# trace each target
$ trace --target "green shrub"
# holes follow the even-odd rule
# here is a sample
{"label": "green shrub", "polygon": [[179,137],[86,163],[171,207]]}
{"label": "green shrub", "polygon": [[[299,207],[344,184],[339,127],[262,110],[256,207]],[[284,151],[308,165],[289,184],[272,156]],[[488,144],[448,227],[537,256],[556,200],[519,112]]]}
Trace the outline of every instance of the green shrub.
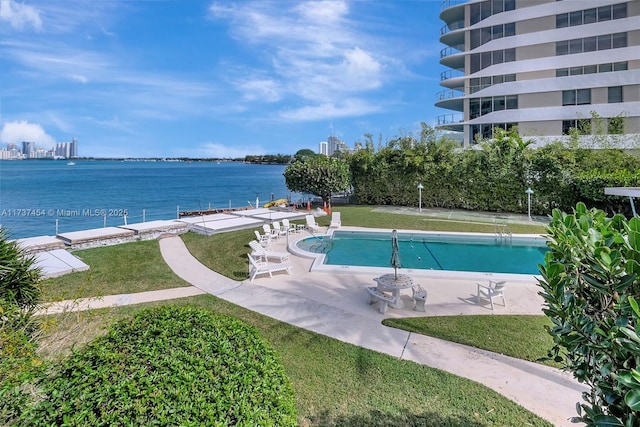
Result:
{"label": "green shrub", "polygon": [[45,399],[23,414],[20,425],[195,425],[296,426],[295,405],[291,386],[273,352],[265,344],[254,329],[239,321],[194,308],[165,306],[140,312],[133,318],[116,323],[107,335],[96,340],[83,349],[75,352],[56,374],[41,384]]}
{"label": "green shrub", "polygon": [[590,387],[590,391],[582,394],[586,403],[579,404],[577,421],[581,421],[590,426],[640,426],[640,310],[636,301],[640,291],[640,219],[634,218],[627,222],[620,214],[609,219],[602,210],[588,209],[580,202],[572,215],[553,210],[553,219],[548,228],[550,250],[541,269],[542,279],[540,283],[546,306],[543,310],[553,323],[549,331],[554,340],[554,346],[549,356],[562,363],[577,379]]}
{"label": "green shrub", "polygon": [[30,382],[43,372],[44,366],[36,355],[35,337],[40,326],[33,316],[40,298],[39,282],[42,274],[35,264],[35,258],[28,254],[13,241],[9,240],[5,229],[0,229],[0,425],[10,424],[30,399],[30,394],[27,390]]}

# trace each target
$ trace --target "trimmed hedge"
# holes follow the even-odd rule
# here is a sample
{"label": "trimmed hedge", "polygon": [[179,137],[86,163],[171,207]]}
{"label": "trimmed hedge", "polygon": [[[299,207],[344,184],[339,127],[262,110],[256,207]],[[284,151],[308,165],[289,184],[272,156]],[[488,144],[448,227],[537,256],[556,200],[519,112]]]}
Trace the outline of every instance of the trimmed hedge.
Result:
{"label": "trimmed hedge", "polygon": [[292,426],[297,425],[294,396],[291,385],[273,351],[266,346],[255,329],[237,320],[194,308],[167,306],[143,311],[128,319],[115,324],[107,335],[96,340],[70,357],[56,374],[42,382],[45,399],[23,413],[20,425],[156,425],[259,426],[263,425]]}

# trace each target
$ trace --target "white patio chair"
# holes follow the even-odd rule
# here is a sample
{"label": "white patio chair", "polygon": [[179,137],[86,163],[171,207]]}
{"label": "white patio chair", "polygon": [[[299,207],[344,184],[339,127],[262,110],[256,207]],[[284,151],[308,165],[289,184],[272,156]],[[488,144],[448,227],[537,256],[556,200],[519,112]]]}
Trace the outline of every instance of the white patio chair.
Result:
{"label": "white patio chair", "polygon": [[279,239],[280,235],[279,236],[279,231],[271,228],[272,227],[268,224],[263,224],[263,228],[264,234],[269,235],[271,239]]}
{"label": "white patio chair", "polygon": [[287,230],[287,233],[294,233],[298,232],[298,228],[293,224],[290,223],[289,219],[286,218],[282,220],[283,228]]}
{"label": "white patio chair", "polygon": [[266,248],[269,245],[270,241],[270,234],[260,234],[258,230],[254,230],[254,235],[255,233],[256,239],[260,245]]}
{"label": "white patio chair", "polygon": [[254,240],[248,243],[252,251],[251,256],[255,258],[260,259],[263,261],[268,261],[269,259],[273,259],[282,262],[289,258],[289,253],[285,252],[269,251],[262,247],[258,241]]}
{"label": "white patio chair", "polygon": [[282,226],[281,225],[279,221],[274,221],[272,225],[274,230],[278,233],[279,236],[286,236],[287,234],[287,229]]}
{"label": "white patio chair", "polygon": [[262,261],[258,261],[249,254],[247,254],[249,261],[249,270],[250,282],[252,282],[257,275],[266,274],[270,275],[268,277],[273,277],[272,273],[281,272],[286,272],[287,274],[291,274],[292,265],[288,263],[271,263]]}
{"label": "white patio chair", "polygon": [[477,301],[479,304],[481,299],[488,300],[490,303],[492,312],[494,309],[494,298],[502,298],[503,306],[506,307],[505,291],[506,285],[506,281],[497,282],[489,279],[489,285],[483,285],[477,282]]}
{"label": "white patio chair", "polygon": [[313,232],[319,231],[321,230],[319,225],[317,224],[313,215],[307,215],[305,216],[307,228],[308,229]]}
{"label": "white patio chair", "polygon": [[340,212],[333,212],[332,215],[331,223],[330,224],[330,228],[339,228],[341,225],[341,217]]}

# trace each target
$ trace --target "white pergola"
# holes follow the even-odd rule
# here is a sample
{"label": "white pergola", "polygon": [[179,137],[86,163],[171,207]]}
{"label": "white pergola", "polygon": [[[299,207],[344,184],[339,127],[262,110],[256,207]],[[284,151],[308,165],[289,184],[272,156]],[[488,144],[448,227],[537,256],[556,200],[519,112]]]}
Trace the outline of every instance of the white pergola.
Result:
{"label": "white pergola", "polygon": [[631,205],[632,212],[635,218],[637,216],[635,206],[633,199],[635,197],[640,197],[640,187],[605,187],[604,192],[607,195],[624,196],[628,197]]}

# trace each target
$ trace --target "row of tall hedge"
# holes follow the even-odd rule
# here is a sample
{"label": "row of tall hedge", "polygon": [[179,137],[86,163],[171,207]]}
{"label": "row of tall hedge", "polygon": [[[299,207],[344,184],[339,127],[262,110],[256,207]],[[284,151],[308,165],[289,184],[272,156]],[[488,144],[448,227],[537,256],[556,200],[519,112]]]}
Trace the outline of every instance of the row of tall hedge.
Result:
{"label": "row of tall hedge", "polygon": [[403,137],[392,140],[385,146],[375,151],[371,142],[347,158],[351,169],[353,190],[358,204],[418,206],[419,200],[418,184],[423,183],[422,198],[423,207],[527,213],[528,207],[526,188],[532,188],[531,213],[547,215],[555,208],[568,211],[580,201],[607,212],[630,214],[629,199],[617,196],[604,196],[604,187],[629,186],[640,186],[640,160],[635,153],[616,149],[588,149],[570,148],[560,143],[554,143],[534,149],[515,132],[499,132],[491,142],[481,142],[476,149],[461,150],[453,143],[444,138],[439,138],[428,126],[424,125],[420,137]]}

